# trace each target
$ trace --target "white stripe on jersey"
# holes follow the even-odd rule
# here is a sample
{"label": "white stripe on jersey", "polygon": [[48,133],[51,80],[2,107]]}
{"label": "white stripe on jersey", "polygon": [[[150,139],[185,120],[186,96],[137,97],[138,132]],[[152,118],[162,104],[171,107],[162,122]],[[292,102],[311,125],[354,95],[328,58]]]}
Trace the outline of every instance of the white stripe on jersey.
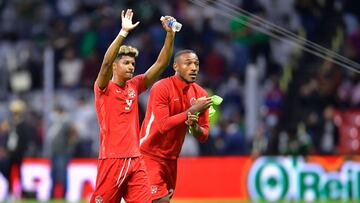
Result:
{"label": "white stripe on jersey", "polygon": [[146,129],[145,136],[140,139],[140,147],[144,141],[148,138],[150,131],[151,126],[154,120],[154,115],[152,111],[150,119],[146,127]]}

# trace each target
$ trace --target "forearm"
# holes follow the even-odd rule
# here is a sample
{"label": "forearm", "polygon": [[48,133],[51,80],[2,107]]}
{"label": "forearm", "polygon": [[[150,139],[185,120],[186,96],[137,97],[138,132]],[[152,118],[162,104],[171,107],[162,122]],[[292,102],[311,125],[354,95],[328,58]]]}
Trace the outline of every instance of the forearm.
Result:
{"label": "forearm", "polygon": [[120,35],[120,31],[119,33],[112,43],[111,44],[107,50],[104,56],[103,65],[111,69],[112,64],[117,56],[119,50],[125,38],[124,36]]}
{"label": "forearm", "polygon": [[201,142],[205,141],[207,138],[208,134],[206,129],[201,127],[198,123],[193,124],[195,125],[189,126],[191,131],[192,135],[196,138]]}
{"label": "forearm", "polygon": [[164,134],[165,133],[177,126],[179,126],[181,124],[185,123],[187,117],[185,113],[181,113],[174,115],[175,116],[168,117],[159,121],[159,129],[160,133]]}
{"label": "forearm", "polygon": [[167,66],[169,65],[173,51],[175,33],[173,32],[167,32],[164,44],[161,50],[155,63],[146,71],[145,76],[145,86],[148,87],[154,83],[156,79],[160,76]]}
{"label": "forearm", "polygon": [[107,50],[104,56],[100,71],[97,78],[97,82],[100,89],[104,89],[111,78],[113,73],[112,69],[112,65],[116,58],[119,50],[125,38],[124,36],[120,35],[120,31],[119,33]]}
{"label": "forearm", "polygon": [[159,71],[160,71],[168,66],[170,62],[171,57],[173,52],[174,42],[175,32],[167,32],[164,44],[157,59],[156,63],[160,66]]}
{"label": "forearm", "polygon": [[164,133],[172,129],[177,126],[186,122],[188,113],[190,112],[191,114],[192,110],[190,107],[189,109],[181,113],[168,117],[166,117],[160,120],[159,124],[160,128],[160,132],[163,133]]}

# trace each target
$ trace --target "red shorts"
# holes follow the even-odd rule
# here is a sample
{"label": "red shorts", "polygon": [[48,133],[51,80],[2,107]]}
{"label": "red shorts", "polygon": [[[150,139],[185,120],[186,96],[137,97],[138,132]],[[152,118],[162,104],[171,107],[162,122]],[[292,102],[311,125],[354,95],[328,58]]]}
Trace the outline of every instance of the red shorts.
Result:
{"label": "red shorts", "polygon": [[91,198],[90,203],[119,203],[123,197],[127,203],[151,203],[151,197],[149,181],[143,158],[141,157],[134,157],[132,158],[106,159],[102,159],[98,160],[96,184],[96,188]]}
{"label": "red shorts", "polygon": [[175,189],[177,172],[177,160],[165,160],[154,157],[144,154],[143,156],[148,173],[148,176],[150,181],[150,185],[152,197],[152,200],[155,200],[161,198],[165,196],[169,193],[169,189]]}

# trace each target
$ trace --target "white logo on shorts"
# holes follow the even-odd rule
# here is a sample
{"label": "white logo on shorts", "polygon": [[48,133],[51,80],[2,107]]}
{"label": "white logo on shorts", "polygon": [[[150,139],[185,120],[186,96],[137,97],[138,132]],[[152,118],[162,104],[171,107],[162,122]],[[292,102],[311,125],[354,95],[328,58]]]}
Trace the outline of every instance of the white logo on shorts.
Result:
{"label": "white logo on shorts", "polygon": [[103,202],[103,198],[100,196],[96,196],[95,201],[97,203],[102,203]]}
{"label": "white logo on shorts", "polygon": [[157,193],[157,186],[153,185],[151,187],[151,194],[153,194]]}

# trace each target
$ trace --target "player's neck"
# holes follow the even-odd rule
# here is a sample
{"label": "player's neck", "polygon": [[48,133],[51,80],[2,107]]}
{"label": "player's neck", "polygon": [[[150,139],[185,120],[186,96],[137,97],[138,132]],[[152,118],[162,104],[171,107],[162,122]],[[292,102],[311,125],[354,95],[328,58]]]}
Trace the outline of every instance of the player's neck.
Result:
{"label": "player's neck", "polygon": [[176,77],[180,80],[187,84],[191,84],[187,81],[182,77],[178,74],[175,74],[175,78]]}
{"label": "player's neck", "polygon": [[114,83],[119,86],[122,87],[124,87],[126,82],[126,80],[122,79],[120,79],[115,77],[112,79],[113,83]]}

